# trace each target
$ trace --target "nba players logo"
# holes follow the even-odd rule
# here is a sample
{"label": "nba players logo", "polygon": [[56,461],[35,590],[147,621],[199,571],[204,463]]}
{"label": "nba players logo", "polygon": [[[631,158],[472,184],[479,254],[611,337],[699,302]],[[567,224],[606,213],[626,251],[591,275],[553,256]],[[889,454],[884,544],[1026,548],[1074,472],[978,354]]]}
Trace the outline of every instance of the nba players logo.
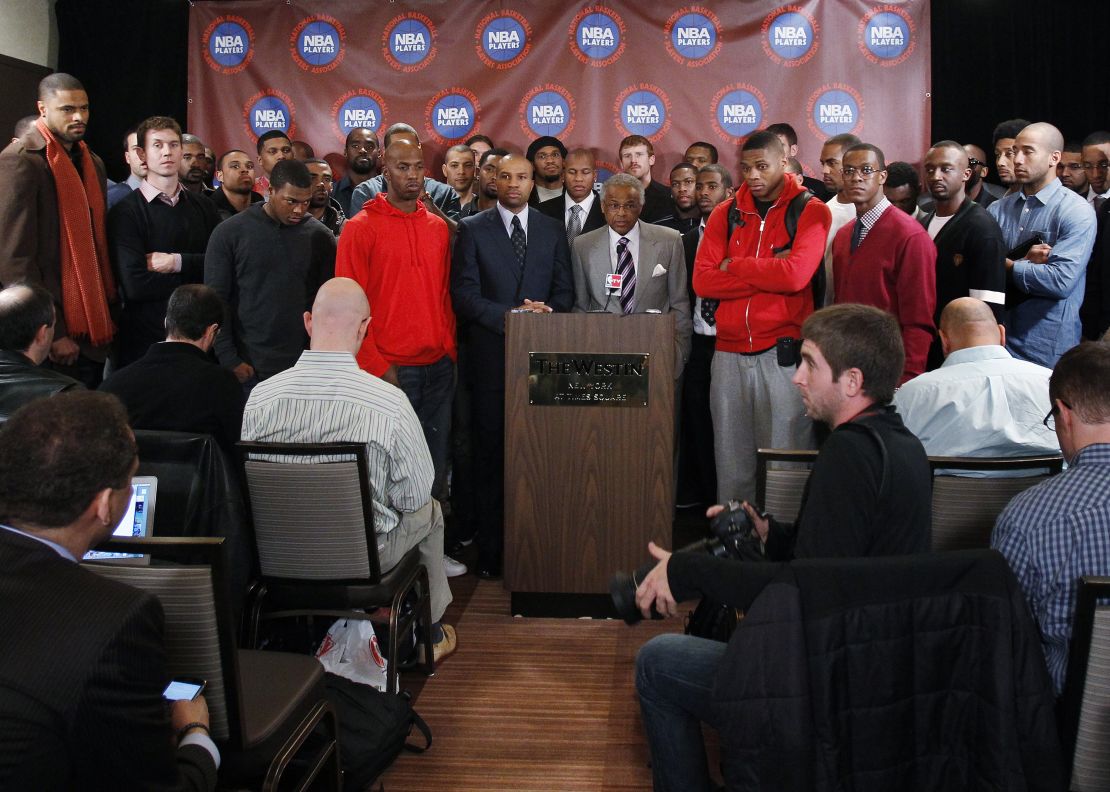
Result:
{"label": "nba players logo", "polygon": [[815,19],[798,6],[791,5],[779,9],[765,17],[761,26],[763,48],[768,57],[776,63],[788,67],[795,67],[808,61],[817,53],[819,28]]}
{"label": "nba players logo", "polygon": [[739,144],[749,135],[762,125],[766,106],[765,96],[756,87],[746,84],[733,84],[721,89],[714,97],[712,103],[714,115],[714,126],[718,135],[727,142]]}
{"label": "nba players logo", "polygon": [[244,114],[247,128],[254,137],[258,137],[267,132],[278,130],[283,132],[291,138],[294,130],[294,110],[292,100],[282,92],[272,89],[267,89],[251,97],[244,105]]}
{"label": "nba players logo", "polygon": [[253,56],[253,30],[245,19],[235,16],[222,16],[212,21],[203,34],[204,57],[207,64],[220,73],[229,75],[238,73],[247,67]]}
{"label": "nba players logo", "polygon": [[530,90],[523,98],[520,109],[521,124],[525,134],[531,137],[550,136],[558,137],[562,135],[569,134],[574,125],[574,115],[575,103],[569,91],[561,86],[550,83]]}
{"label": "nba players logo", "polygon": [[717,17],[707,9],[697,6],[682,9],[671,16],[665,27],[668,54],[679,63],[692,68],[702,66],[715,58],[722,47],[719,37],[720,23]]}
{"label": "nba players logo", "polygon": [[624,90],[617,96],[614,107],[616,125],[623,135],[641,135],[650,139],[658,137],[665,133],[670,127],[669,100],[664,92],[654,84],[640,83]]}
{"label": "nba players logo", "polygon": [[290,50],[294,61],[302,70],[315,74],[328,72],[339,66],[344,54],[345,30],[337,20],[328,16],[319,15],[304,19],[294,29],[290,37]]}
{"label": "nba players logo", "polygon": [[430,18],[417,12],[408,12],[392,19],[385,27],[382,38],[382,52],[386,62],[396,70],[407,73],[418,71],[428,65],[436,55],[435,40],[437,34]]}
{"label": "nba players logo", "polygon": [[861,115],[863,104],[860,94],[848,85],[838,83],[821,87],[810,98],[807,110],[809,126],[814,135],[821,139],[844,133],[858,134],[862,126]]}
{"label": "nba players logo", "polygon": [[441,145],[450,145],[473,134],[477,125],[480,106],[476,96],[466,89],[456,87],[443,90],[432,97],[426,108],[426,126],[431,136]]}
{"label": "nba players logo", "polygon": [[596,160],[595,181],[594,190],[600,192],[602,185],[613,175],[621,172],[621,168],[616,164],[600,160]]}
{"label": "nba players logo", "polygon": [[906,60],[914,50],[914,24],[910,16],[902,9],[895,6],[886,5],[872,9],[861,21],[859,26],[860,50],[869,61],[884,66],[894,66]]}
{"label": "nba players logo", "polygon": [[623,20],[610,8],[600,5],[584,7],[574,18],[569,27],[571,52],[582,62],[593,67],[605,67],[616,61],[625,50],[625,26]]}
{"label": "nba players logo", "polygon": [[370,89],[358,89],[344,94],[335,102],[332,108],[335,129],[340,139],[344,140],[353,129],[360,128],[370,129],[376,133],[381,129],[386,110],[384,101],[380,95]]}
{"label": "nba players logo", "polygon": [[488,15],[479,22],[475,35],[476,43],[476,51],[480,60],[488,67],[501,70],[513,68],[521,62],[531,49],[532,28],[524,16],[514,11],[500,11]]}

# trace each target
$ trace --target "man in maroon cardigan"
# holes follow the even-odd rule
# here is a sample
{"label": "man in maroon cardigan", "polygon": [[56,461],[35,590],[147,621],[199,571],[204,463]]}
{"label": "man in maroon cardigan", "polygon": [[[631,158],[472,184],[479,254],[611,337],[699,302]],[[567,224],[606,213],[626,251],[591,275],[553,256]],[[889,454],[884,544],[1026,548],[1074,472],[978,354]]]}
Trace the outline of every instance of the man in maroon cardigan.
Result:
{"label": "man in maroon cardigan", "polygon": [[883,152],[876,146],[864,143],[848,148],[843,157],[844,192],[856,208],[856,220],[838,230],[833,242],[833,274],[836,303],[860,303],[874,306],[893,314],[900,324],[905,354],[905,365],[900,384],[924,372],[928,353],[935,329],[933,319],[936,306],[936,248],[924,227],[910,216],[897,210],[884,196],[883,189],[887,174]]}

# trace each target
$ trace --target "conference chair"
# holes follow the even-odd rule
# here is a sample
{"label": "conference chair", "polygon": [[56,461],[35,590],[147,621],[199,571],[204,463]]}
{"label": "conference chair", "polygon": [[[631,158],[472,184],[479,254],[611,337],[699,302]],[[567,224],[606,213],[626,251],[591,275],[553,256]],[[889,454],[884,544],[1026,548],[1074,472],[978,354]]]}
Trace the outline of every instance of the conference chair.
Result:
{"label": "conference chair", "polygon": [[[1059,472],[1062,467],[1062,456],[1036,456],[1010,458],[928,457],[933,474],[932,509],[932,549],[937,552],[970,549],[983,549],[990,546],[990,536],[997,517],[1015,495]],[[987,474],[983,476],[952,475],[965,470]]]}
{"label": "conference chair", "polygon": [[341,790],[336,716],[325,694],[323,667],[313,656],[237,649],[235,624],[228,599],[226,546],[224,538],[154,538],[111,539],[98,549],[150,555],[150,565],[85,561],[88,569],[156,595],[164,608],[167,669],[171,676],[200,677],[208,682],[204,694],[209,708],[211,736],[221,750],[221,784],[245,784],[267,791],[291,787],[286,771],[293,768],[299,774],[291,788],[305,790],[327,769],[331,788]]}
{"label": "conference chair", "polygon": [[248,511],[252,517],[261,573],[248,613],[247,645],[257,647],[261,620],[320,615],[349,619],[367,619],[374,608],[389,607],[389,638],[387,666],[387,690],[397,692],[400,637],[417,624],[423,649],[423,670],[431,676],[434,666],[428,573],[420,561],[418,546],[408,551],[393,568],[383,573],[380,566],[365,443],[284,444],[241,442],[236,444],[247,490]]}
{"label": "conference chair", "polygon": [[1082,577],[1080,581],[1070,647],[1065,687],[1058,706],[1060,735],[1065,754],[1064,759],[1073,792],[1110,792],[1110,663],[1110,604],[1098,604],[1110,602],[1110,577]]}
{"label": "conference chair", "polygon": [[818,452],[811,450],[792,450],[758,449],[755,502],[781,522],[794,522],[800,509],[803,492]]}

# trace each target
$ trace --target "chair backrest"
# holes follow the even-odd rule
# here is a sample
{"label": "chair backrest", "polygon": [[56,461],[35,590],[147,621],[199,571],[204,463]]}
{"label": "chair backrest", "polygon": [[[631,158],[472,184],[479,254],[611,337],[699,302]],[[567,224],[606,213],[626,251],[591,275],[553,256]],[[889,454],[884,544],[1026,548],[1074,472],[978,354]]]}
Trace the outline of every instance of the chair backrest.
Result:
{"label": "chair backrest", "polygon": [[781,522],[793,522],[797,517],[801,504],[803,492],[818,452],[809,450],[792,450],[758,449],[755,502]]}
{"label": "chair backrest", "polygon": [[1110,604],[1098,604],[1110,602],[1110,577],[1085,577],[1080,579],[1065,688],[1059,704],[1061,737],[1065,751],[1065,761],[1070,764],[1071,789],[1075,792],[1110,792]]}
{"label": "chair backrest", "polygon": [[304,581],[343,580],[378,581],[380,577],[366,447],[361,443],[279,444],[240,442],[238,448],[247,489],[262,577]]}
{"label": "chair backrest", "polygon": [[[224,538],[181,538],[155,537],[142,539],[113,539],[101,546],[103,550],[149,553],[153,559],[151,566],[131,566],[86,562],[86,567],[99,574],[153,594],[160,600],[165,616],[165,643],[167,670],[171,677],[198,677],[206,680],[205,697],[210,711],[210,729],[214,739],[242,744],[238,682],[238,667],[232,615],[228,601]],[[159,563],[168,560],[191,563]]]}
{"label": "chair backrest", "polygon": [[[989,547],[991,533],[997,517],[1015,495],[1057,473],[1062,468],[1062,457],[996,458],[930,457],[929,462],[934,475],[932,495],[932,550],[937,552],[970,549],[983,549]],[[1033,471],[1034,475],[1018,477],[948,475],[939,471],[962,470],[990,473],[1009,473]]]}

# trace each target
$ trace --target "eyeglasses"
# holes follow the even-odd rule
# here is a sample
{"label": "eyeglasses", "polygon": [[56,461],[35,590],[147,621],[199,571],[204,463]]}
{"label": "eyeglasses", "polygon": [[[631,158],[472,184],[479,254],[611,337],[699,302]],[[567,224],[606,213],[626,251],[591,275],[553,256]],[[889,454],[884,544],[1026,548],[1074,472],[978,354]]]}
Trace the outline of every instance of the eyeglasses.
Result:
{"label": "eyeglasses", "polygon": [[640,203],[631,202],[627,203],[620,203],[609,201],[604,202],[604,208],[609,211],[615,213],[621,210],[629,213],[633,213],[639,211],[641,207]]}
{"label": "eyeglasses", "polygon": [[865,180],[869,179],[874,175],[885,170],[885,168],[877,169],[868,166],[864,166],[858,169],[852,166],[842,167],[842,175],[846,178],[852,178],[859,174]]}
{"label": "eyeglasses", "polygon": [[968,161],[969,163],[969,167],[974,168],[979,167],[985,164],[985,163],[975,158],[969,157]]}
{"label": "eyeglasses", "polygon": [[540,152],[535,154],[534,158],[542,161],[562,159],[562,154],[557,151],[552,153]]}
{"label": "eyeglasses", "polygon": [[1096,170],[1105,171],[1110,169],[1110,161],[1103,160],[1097,163],[1083,163],[1082,168],[1088,171],[1098,169]]}
{"label": "eyeglasses", "polygon": [[1061,399],[1053,402],[1052,408],[1043,420],[1043,425],[1048,429],[1054,431],[1055,429],[1055,417],[1059,411],[1059,407],[1056,402],[1057,401],[1069,409],[1072,409],[1071,405]]}
{"label": "eyeglasses", "polygon": [[1079,163],[1071,162],[1073,163],[1059,163],[1058,167],[1066,170],[1077,171],[1084,169],[1085,166]]}

